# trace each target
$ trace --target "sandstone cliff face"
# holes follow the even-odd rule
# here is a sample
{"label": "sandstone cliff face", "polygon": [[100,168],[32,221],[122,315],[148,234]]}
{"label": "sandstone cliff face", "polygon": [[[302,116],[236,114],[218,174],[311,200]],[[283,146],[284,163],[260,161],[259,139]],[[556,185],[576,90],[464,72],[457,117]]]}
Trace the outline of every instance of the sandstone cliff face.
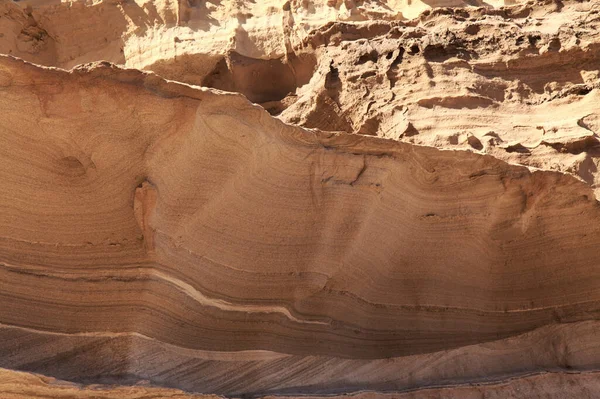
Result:
{"label": "sandstone cliff face", "polygon": [[396,1],[222,1],[168,0],[32,1],[0,2],[0,232],[0,397],[94,397],[295,396],[352,395],[371,398],[595,397],[600,394],[597,371],[600,367],[600,298],[598,177],[600,113],[600,5],[595,1],[497,3]]}

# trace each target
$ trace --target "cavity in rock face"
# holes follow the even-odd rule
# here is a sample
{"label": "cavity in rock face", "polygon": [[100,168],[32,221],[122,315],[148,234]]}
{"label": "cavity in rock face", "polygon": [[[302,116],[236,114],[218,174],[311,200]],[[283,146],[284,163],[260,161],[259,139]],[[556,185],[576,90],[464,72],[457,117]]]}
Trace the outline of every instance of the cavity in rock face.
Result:
{"label": "cavity in rock face", "polygon": [[306,1],[0,1],[0,282],[0,398],[116,398],[255,397],[468,398],[475,397],[582,398],[599,396],[600,212],[597,201],[599,152],[600,14],[596,1],[532,2]]}

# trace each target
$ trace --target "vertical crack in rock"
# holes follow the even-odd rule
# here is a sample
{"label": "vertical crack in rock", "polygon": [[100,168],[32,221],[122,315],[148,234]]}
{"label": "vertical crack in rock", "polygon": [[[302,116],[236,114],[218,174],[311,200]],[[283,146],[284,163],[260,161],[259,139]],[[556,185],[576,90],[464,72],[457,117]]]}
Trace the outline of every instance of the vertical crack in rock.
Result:
{"label": "vertical crack in rock", "polygon": [[144,247],[150,254],[154,252],[155,246],[154,238],[155,232],[155,228],[151,226],[152,222],[151,219],[155,211],[157,199],[157,191],[154,185],[147,180],[145,180],[135,189],[134,196],[134,202],[133,209],[137,223],[140,228],[142,233],[141,237],[144,243]]}

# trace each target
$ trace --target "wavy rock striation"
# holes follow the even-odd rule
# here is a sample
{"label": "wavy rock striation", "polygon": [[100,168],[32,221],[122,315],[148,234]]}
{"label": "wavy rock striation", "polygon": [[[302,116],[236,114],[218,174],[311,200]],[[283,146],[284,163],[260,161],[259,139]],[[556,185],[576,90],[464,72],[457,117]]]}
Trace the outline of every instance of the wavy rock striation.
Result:
{"label": "wavy rock striation", "polygon": [[[524,397],[554,397],[559,394],[561,398],[574,399],[588,396],[598,389],[598,377],[597,373],[574,374],[570,373],[548,373],[538,375],[519,378],[496,384],[471,384],[467,386],[425,389],[399,393],[388,394],[361,392],[348,397],[360,399],[385,398],[416,399],[434,399],[452,397],[456,396],[467,399],[484,397],[489,398]],[[179,390],[151,387],[141,384],[130,387],[122,387],[86,386],[71,384],[46,377],[0,369],[0,388],[7,398],[14,399],[71,399],[75,397],[85,399],[128,399],[151,398],[186,399],[216,399],[221,397],[213,395],[196,395],[183,392]],[[340,398],[343,396],[301,396],[308,399]],[[273,399],[281,396],[268,396],[264,399]]]}
{"label": "wavy rock striation", "polygon": [[[598,253],[600,210],[596,197],[599,117],[599,9],[595,2],[526,3],[503,8],[435,8],[409,20],[427,7],[420,2],[130,1],[0,2],[0,58],[0,271],[0,393],[14,397],[194,397],[180,390],[227,397],[349,395],[364,397],[430,398],[445,397],[594,397],[598,395],[600,304]],[[88,384],[136,385],[129,389]],[[461,6],[462,1],[430,6]]]}

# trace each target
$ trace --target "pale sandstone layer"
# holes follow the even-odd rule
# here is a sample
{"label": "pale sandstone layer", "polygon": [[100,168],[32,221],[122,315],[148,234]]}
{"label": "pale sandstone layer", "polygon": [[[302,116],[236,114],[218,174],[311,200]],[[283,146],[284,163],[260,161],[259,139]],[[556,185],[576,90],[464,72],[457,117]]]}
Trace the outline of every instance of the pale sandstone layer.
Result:
{"label": "pale sandstone layer", "polygon": [[361,27],[333,24],[315,31],[307,41],[319,54],[319,66],[308,84],[300,88],[282,104],[271,105],[283,121],[329,130],[339,130],[383,137],[436,147],[460,149],[489,154],[509,162],[547,170],[556,170],[576,176],[596,189],[600,187],[600,176],[597,171],[600,160],[600,144],[597,139],[600,128],[600,2],[552,2],[525,3],[500,10],[482,9],[438,9],[422,14],[417,23],[402,24],[378,22],[378,26]]}
{"label": "pale sandstone layer", "polygon": [[[0,57],[0,173],[4,189],[0,196],[0,365],[81,383],[150,384],[218,395],[318,395],[373,391],[356,396],[431,397],[596,397],[600,352],[598,243],[600,238],[600,210],[596,201],[600,15],[597,2],[531,2],[497,10],[485,8],[435,9],[410,20],[426,7],[422,2],[271,2],[7,1],[0,3],[0,51],[35,63]],[[39,377],[2,371],[14,381],[0,388],[0,394],[23,395],[21,384],[37,384]],[[94,391],[73,384],[60,393],[51,385],[27,392],[32,395],[95,395]],[[135,387],[130,397],[176,397],[185,393]],[[128,69],[103,62],[79,66],[70,72],[38,65],[68,68],[98,59],[127,65]],[[236,94],[184,84],[201,84],[244,94]],[[180,83],[138,69],[149,69]]]}
{"label": "pale sandstone layer", "polygon": [[[600,11],[598,1],[469,2],[457,1],[328,1],[272,0],[259,2],[175,0],[153,1],[4,1],[0,3],[0,53],[10,54],[38,64],[70,68],[81,63],[104,60],[153,71],[169,79],[242,93],[286,122],[326,130],[372,135],[443,148],[454,148],[490,154],[508,162],[573,174],[595,188],[600,187],[598,134],[600,119],[597,107],[600,57]],[[507,6],[503,8],[446,8],[467,5]]]}

